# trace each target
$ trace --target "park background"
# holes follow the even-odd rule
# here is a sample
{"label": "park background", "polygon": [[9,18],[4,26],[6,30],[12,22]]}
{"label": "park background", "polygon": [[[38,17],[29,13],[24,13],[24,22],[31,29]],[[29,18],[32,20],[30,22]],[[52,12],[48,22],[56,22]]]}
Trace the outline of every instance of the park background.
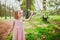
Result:
{"label": "park background", "polygon": [[[30,21],[26,22],[23,22],[24,26],[23,24],[25,32],[25,36],[26,40],[60,40],[60,0],[0,0],[0,40],[12,40],[12,32],[9,37],[7,36],[8,30],[11,26],[12,24],[13,17],[13,13],[16,8],[18,9],[22,9],[24,13],[24,15],[23,15],[26,19],[30,16],[30,12],[27,10],[29,9],[33,11],[34,11],[33,17],[32,17]],[[44,16],[43,17],[43,15],[44,15]]]}

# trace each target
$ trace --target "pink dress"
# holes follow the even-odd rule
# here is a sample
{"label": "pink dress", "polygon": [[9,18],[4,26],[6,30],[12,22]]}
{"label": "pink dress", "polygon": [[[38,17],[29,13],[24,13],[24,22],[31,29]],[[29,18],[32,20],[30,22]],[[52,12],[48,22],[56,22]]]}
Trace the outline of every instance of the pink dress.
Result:
{"label": "pink dress", "polygon": [[14,22],[15,20],[15,24],[13,34],[13,40],[25,40],[24,29],[23,30],[23,26],[22,22],[23,24],[23,19],[21,17],[20,20],[16,20],[15,18]]}

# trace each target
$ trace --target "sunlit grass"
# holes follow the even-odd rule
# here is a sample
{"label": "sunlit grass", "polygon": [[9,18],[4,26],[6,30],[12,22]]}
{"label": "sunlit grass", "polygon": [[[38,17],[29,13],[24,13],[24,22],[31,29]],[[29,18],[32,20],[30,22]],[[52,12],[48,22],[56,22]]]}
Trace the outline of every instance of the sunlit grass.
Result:
{"label": "sunlit grass", "polygon": [[[60,33],[59,35],[60,31],[59,33],[60,29],[56,28],[54,24],[47,24],[49,23],[46,24],[43,22],[41,16],[33,16],[31,20],[27,22],[23,22],[23,26],[25,30],[25,32],[26,40],[37,40],[37,39],[41,40],[46,39],[44,40],[59,40],[60,38]],[[60,16],[49,16],[49,18],[47,19],[52,20],[53,19],[55,21],[59,21],[60,20]],[[7,21],[12,20],[13,20],[13,16],[10,20],[10,17],[7,17],[7,19],[4,19],[4,17],[2,18],[0,18],[0,22],[1,20],[3,23],[3,19],[5,20],[9,20]],[[7,39],[6,40],[10,39],[11,40],[12,40],[12,35],[9,35],[11,36]],[[56,39],[54,39],[54,38],[55,38]]]}
{"label": "sunlit grass", "polygon": [[60,15],[58,16],[49,16],[50,19],[54,21],[60,22]]}

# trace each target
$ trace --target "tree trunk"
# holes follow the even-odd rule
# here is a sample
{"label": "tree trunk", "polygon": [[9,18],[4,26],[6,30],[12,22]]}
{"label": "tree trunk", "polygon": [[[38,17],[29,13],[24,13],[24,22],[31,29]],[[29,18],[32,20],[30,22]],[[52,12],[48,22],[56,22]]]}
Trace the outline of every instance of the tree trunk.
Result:
{"label": "tree trunk", "polygon": [[26,10],[27,8],[26,18],[30,17],[29,16],[29,12],[28,9],[32,10],[31,9],[31,1],[33,0],[26,0]]}
{"label": "tree trunk", "polygon": [[0,18],[1,16],[1,1],[0,3]]}
{"label": "tree trunk", "polygon": [[[5,19],[7,19],[6,10],[6,5],[5,8]],[[5,6],[6,4],[6,0],[5,1]]]}
{"label": "tree trunk", "polygon": [[43,0],[43,10],[46,10],[46,0]]}

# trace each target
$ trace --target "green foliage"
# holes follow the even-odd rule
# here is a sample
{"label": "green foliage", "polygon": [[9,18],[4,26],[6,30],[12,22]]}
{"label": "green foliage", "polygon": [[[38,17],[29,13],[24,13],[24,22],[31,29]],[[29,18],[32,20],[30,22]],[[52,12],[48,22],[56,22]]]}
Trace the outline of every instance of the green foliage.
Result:
{"label": "green foliage", "polygon": [[34,40],[34,34],[33,33],[30,33],[26,34],[26,40]]}
{"label": "green foliage", "polygon": [[[34,29],[32,29],[34,28],[28,29],[25,30],[26,34],[25,37],[26,35],[26,40],[59,40],[60,38],[60,32],[58,32],[60,29],[55,28],[55,25],[51,24],[48,24],[48,26],[44,28],[38,27]],[[10,36],[10,40],[12,39]]]}
{"label": "green foliage", "polygon": [[52,20],[56,22],[60,22],[60,16],[58,15],[59,16],[55,15],[57,16],[49,16],[50,20],[52,19]]}
{"label": "green foliage", "polygon": [[[25,0],[23,0],[23,2],[21,6],[21,9],[26,10],[28,9],[26,7],[27,3],[26,5],[27,1]],[[31,2],[31,10],[35,10],[35,9],[34,2],[35,4],[34,0],[30,0]]]}
{"label": "green foliage", "polygon": [[47,10],[49,10],[51,16],[52,15],[60,15],[60,11],[58,10],[60,10],[59,6],[60,4],[60,0],[48,0],[50,1],[46,2],[48,4],[46,4],[48,8]]}
{"label": "green foliage", "polygon": [[[34,26],[33,28],[28,28],[28,29],[25,29],[26,34],[25,35],[26,40],[59,40],[60,39],[60,29],[56,28],[54,24],[45,24],[48,25],[45,27],[44,26],[38,26],[38,25],[43,25],[45,23],[42,21],[42,18],[39,16],[36,17],[36,15],[33,16],[33,18],[30,21],[29,23],[33,26]],[[49,16],[50,18],[54,18],[54,19],[60,16]],[[12,40],[12,34],[10,35],[9,40]],[[27,24],[29,26],[29,24]],[[56,17],[54,18],[54,17]],[[37,26],[35,27],[35,26]]]}
{"label": "green foliage", "polygon": [[59,40],[60,39],[60,35],[59,32],[56,32],[60,30],[60,29],[55,28],[55,25],[51,24],[48,24],[48,26],[44,28],[38,27],[34,29],[27,29],[26,32],[27,32],[26,35],[26,40],[38,40],[36,39],[41,40]]}

